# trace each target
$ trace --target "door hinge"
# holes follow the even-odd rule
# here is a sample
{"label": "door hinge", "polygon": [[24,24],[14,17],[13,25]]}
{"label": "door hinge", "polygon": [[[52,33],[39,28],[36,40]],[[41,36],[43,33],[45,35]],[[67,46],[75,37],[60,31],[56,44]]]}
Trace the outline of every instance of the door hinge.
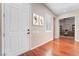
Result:
{"label": "door hinge", "polygon": [[4,12],[3,17],[5,17],[5,13]]}
{"label": "door hinge", "polygon": [[5,57],[5,52],[4,55]]}
{"label": "door hinge", "polygon": [[4,38],[5,37],[5,33],[3,33]]}

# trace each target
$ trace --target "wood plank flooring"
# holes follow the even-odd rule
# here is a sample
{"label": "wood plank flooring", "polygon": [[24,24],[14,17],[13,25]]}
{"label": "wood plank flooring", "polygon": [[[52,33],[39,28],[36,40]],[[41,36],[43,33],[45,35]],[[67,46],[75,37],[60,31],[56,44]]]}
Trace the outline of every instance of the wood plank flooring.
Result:
{"label": "wood plank flooring", "polygon": [[64,37],[66,38],[63,37],[63,38],[53,40],[39,47],[37,47],[37,48],[30,51],[26,52],[20,56],[79,56],[79,43],[74,41],[74,39],[68,38]]}

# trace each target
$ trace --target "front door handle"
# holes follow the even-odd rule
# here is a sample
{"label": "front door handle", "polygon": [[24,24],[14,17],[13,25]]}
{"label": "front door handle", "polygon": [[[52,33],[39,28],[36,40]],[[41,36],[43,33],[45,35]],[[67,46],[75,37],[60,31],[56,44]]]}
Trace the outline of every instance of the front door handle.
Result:
{"label": "front door handle", "polygon": [[27,32],[27,34],[30,34],[30,32]]}

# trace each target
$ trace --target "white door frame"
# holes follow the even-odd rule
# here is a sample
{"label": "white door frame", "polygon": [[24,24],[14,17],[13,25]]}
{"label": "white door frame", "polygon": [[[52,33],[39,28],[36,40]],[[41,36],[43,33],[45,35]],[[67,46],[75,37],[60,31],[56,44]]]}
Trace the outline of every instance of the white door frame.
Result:
{"label": "white door frame", "polygon": [[5,31],[4,29],[5,29],[4,23],[5,21],[5,17],[4,13],[5,15],[4,8],[5,10],[4,3],[2,3],[2,29],[1,27],[2,31],[2,56],[6,55],[5,54],[5,45],[4,47],[5,43],[4,45],[5,38],[4,40],[5,33],[4,35]]}

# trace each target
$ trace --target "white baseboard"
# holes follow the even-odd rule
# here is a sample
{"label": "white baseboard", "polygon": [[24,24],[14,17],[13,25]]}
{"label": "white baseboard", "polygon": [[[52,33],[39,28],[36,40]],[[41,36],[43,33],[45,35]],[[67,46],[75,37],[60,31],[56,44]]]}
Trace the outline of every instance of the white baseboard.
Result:
{"label": "white baseboard", "polygon": [[47,41],[42,43],[30,49],[32,50],[45,44],[53,40],[49,40]]}
{"label": "white baseboard", "polygon": [[74,40],[77,42],[79,42],[79,40]]}

